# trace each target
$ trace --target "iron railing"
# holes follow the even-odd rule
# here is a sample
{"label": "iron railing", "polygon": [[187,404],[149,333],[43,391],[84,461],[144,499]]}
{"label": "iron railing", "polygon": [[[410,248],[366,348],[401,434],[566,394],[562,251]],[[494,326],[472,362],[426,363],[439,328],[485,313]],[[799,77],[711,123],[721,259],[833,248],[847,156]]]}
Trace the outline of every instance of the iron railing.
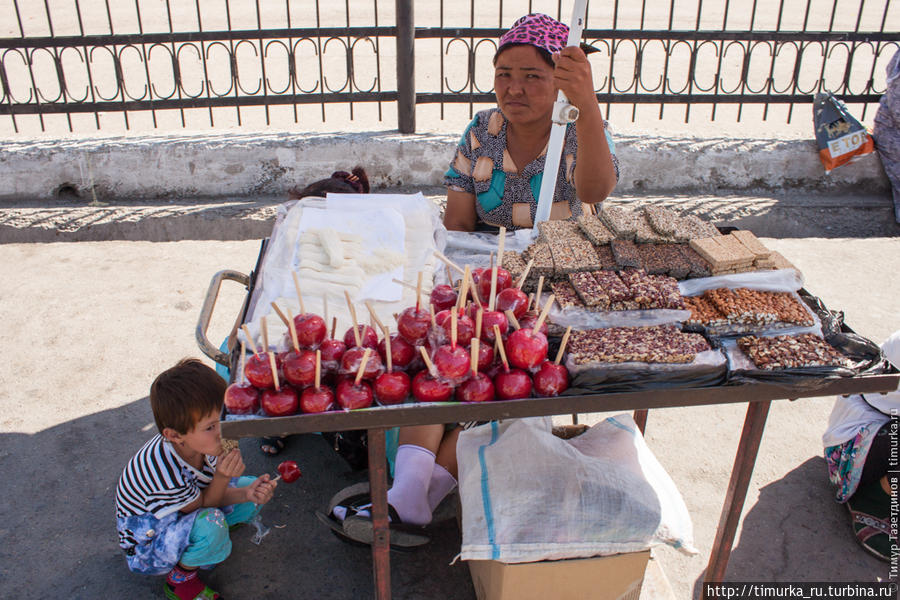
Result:
{"label": "iron railing", "polygon": [[[297,123],[302,109],[317,106],[324,122],[327,104],[347,106],[351,121],[358,103],[375,103],[380,122],[384,103],[396,103],[398,128],[405,133],[415,131],[416,105],[439,104],[442,119],[445,105],[467,103],[470,115],[479,105],[494,103],[491,62],[499,35],[516,16],[538,9],[568,21],[560,0],[552,11],[529,2],[497,2],[494,27],[482,13],[487,3],[470,1],[466,23],[453,23],[446,16],[459,6],[418,4],[423,23],[416,27],[412,0],[395,0],[393,6],[355,2],[337,6],[316,1],[299,12],[297,0],[254,0],[165,1],[165,15],[147,13],[136,0],[132,9],[123,2],[99,12],[87,10],[76,0],[64,11],[63,3],[13,3],[0,11],[0,28],[9,27],[0,40],[0,112],[18,133],[20,120],[36,118],[42,131],[49,115],[63,115],[71,132],[75,115],[92,114],[95,129],[102,129],[103,115],[121,115],[126,129],[131,128],[129,114],[149,112],[153,129],[160,126],[156,115],[176,111],[184,128],[187,113],[206,112],[211,128],[224,118],[242,126],[242,111],[255,106],[264,111],[266,126],[271,125],[270,108],[289,106]],[[598,99],[607,105],[631,105],[633,118],[638,105],[659,104],[660,118],[668,105],[683,105],[686,122],[694,105],[711,104],[713,120],[720,104],[737,105],[738,121],[745,105],[762,104],[764,120],[771,104],[787,105],[789,122],[795,105],[811,103],[814,93],[828,89],[845,102],[862,104],[862,118],[884,91],[884,66],[900,45],[900,8],[889,0],[861,1],[855,13],[839,14],[837,0],[824,13],[816,0],[753,0],[751,12],[736,20],[734,14],[750,3],[725,1],[711,9],[700,0],[628,1],[590,7],[584,41],[600,51],[591,55]]]}

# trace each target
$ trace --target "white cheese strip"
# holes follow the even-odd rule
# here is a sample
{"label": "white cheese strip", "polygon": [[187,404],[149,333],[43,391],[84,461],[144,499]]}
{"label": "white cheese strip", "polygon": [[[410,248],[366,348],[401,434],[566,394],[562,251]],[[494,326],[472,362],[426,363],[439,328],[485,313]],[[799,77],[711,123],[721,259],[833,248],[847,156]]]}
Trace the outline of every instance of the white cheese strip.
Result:
{"label": "white cheese strip", "polygon": [[338,268],[344,265],[344,252],[341,241],[334,229],[329,228],[325,228],[318,231],[320,242],[325,251],[329,257],[329,262],[332,267]]}

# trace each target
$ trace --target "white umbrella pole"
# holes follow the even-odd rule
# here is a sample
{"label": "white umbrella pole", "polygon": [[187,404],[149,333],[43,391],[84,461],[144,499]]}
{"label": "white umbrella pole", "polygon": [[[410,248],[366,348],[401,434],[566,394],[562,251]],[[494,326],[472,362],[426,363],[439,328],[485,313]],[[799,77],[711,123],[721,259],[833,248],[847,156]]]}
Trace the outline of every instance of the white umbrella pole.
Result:
{"label": "white umbrella pole", "polygon": [[[538,223],[549,219],[559,168],[567,124],[576,120],[578,115],[578,109],[570,105],[564,93],[560,90],[551,116],[553,123],[550,136],[534,223],[534,232],[536,236]],[[567,46],[578,46],[583,33],[586,17],[586,0],[575,0],[572,17],[569,27]]]}

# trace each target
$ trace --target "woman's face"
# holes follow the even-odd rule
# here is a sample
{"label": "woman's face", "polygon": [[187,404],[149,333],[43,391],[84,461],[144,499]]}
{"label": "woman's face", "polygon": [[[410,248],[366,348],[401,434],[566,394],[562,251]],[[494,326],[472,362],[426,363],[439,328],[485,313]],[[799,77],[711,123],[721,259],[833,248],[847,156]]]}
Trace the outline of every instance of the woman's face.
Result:
{"label": "woman's face", "polygon": [[506,119],[514,124],[523,125],[541,122],[549,124],[553,105],[557,96],[557,91],[553,83],[553,68],[548,65],[535,47],[528,45],[520,45],[507,48],[496,59],[494,86],[498,104]]}

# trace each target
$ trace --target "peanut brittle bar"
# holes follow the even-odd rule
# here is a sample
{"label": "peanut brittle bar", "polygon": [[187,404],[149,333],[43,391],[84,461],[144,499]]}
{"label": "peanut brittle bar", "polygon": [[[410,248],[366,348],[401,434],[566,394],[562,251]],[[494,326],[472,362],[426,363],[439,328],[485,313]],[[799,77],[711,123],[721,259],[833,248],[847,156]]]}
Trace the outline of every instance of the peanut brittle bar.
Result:
{"label": "peanut brittle bar", "polygon": [[738,338],[737,343],[740,348],[759,369],[768,370],[824,366],[850,366],[852,362],[822,338],[813,334],[808,333],[795,336],[783,336],[767,337],[745,336]]}
{"label": "peanut brittle bar", "polygon": [[635,268],[641,268],[642,264],[640,254],[634,242],[627,240],[618,239],[612,241],[610,244],[617,266],[621,269],[628,267]]}
{"label": "peanut brittle bar", "polygon": [[616,272],[604,270],[590,272],[598,284],[607,294],[611,302],[633,301],[633,297],[627,285],[624,283]]}
{"label": "peanut brittle bar", "polygon": [[701,256],[688,244],[679,244],[678,248],[690,265],[689,277],[696,278],[707,277],[711,275],[711,264]]}
{"label": "peanut brittle bar", "polygon": [[567,281],[555,281],[550,284],[551,289],[555,297],[555,302],[562,308],[568,308],[572,307],[581,308],[585,307],[574,287]]}
{"label": "peanut brittle bar", "polygon": [[596,246],[602,246],[607,244],[617,236],[605,226],[599,217],[595,215],[584,214],[577,219],[578,225],[586,237]]}
{"label": "peanut brittle bar", "polygon": [[670,268],[660,250],[664,246],[668,244],[640,244],[637,245],[643,267],[649,274],[668,274]]}
{"label": "peanut brittle bar", "polygon": [[602,310],[608,309],[610,305],[610,300],[609,293],[601,286],[590,272],[578,272],[569,274],[569,281],[584,304],[585,306]]}
{"label": "peanut brittle bar", "polygon": [[595,246],[595,251],[598,258],[598,268],[606,270],[617,270],[618,268],[611,246],[608,244],[601,246]]}
{"label": "peanut brittle bar", "polygon": [[675,244],[660,244],[656,246],[656,252],[667,268],[666,273],[676,279],[684,279],[691,273],[692,267],[690,262],[680,250],[681,245]]}
{"label": "peanut brittle bar", "polygon": [[709,345],[703,337],[697,334],[685,334],[672,325],[643,327],[620,327],[575,331],[570,335],[569,352],[575,364],[636,362],[659,363],[685,363],[692,362],[698,353],[709,349]]}

